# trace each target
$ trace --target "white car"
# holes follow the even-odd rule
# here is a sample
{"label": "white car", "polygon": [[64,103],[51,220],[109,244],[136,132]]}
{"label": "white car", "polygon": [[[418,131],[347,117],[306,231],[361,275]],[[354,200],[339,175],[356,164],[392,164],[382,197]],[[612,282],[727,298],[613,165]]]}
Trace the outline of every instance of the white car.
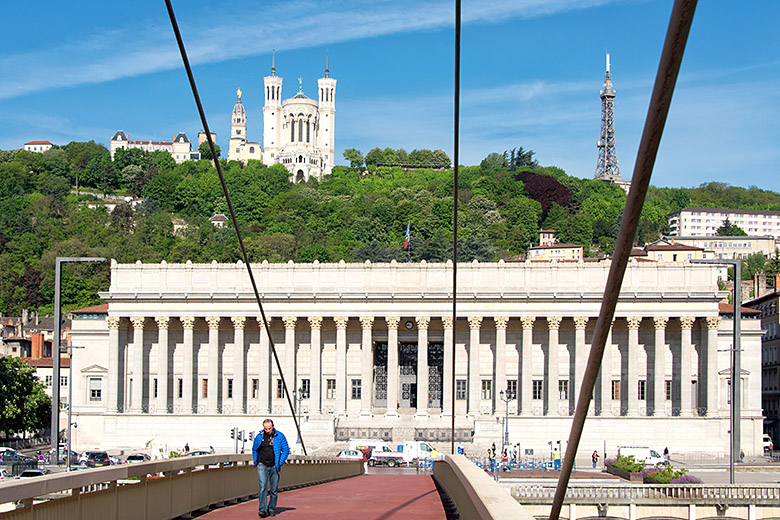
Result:
{"label": "white car", "polygon": [[767,434],[763,434],[762,442],[763,446],[763,451],[765,452],[774,450],[773,449],[773,443],[771,437]]}
{"label": "white car", "polygon": [[8,480],[12,478],[10,473],[7,469],[1,468],[0,469],[0,481]]}
{"label": "white car", "polygon": [[336,458],[350,460],[355,460],[362,461],[364,458],[363,453],[358,450],[342,450],[337,454]]}

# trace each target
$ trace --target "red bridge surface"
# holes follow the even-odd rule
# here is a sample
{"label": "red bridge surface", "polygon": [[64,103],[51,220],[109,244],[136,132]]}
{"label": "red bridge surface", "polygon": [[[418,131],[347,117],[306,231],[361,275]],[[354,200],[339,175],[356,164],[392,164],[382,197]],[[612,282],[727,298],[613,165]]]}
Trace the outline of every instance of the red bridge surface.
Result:
{"label": "red bridge surface", "polygon": [[[370,474],[279,493],[275,517],[286,520],[304,519],[375,520],[403,519],[442,520],[447,518],[444,507],[431,475]],[[258,519],[258,503],[256,499],[231,506],[215,509],[197,518],[210,520],[225,519]]]}

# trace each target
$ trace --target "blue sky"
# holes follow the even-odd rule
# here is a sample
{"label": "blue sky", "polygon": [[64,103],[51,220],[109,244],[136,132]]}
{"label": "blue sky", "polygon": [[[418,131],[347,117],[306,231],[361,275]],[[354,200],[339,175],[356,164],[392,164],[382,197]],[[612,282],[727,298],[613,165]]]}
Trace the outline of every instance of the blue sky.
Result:
{"label": "blue sky", "polygon": [[[316,81],[324,72],[326,49],[330,51],[330,74],[337,79],[336,146],[339,165],[346,147],[367,151],[374,147],[445,149],[452,157],[454,2],[437,0],[243,1],[173,1],[210,125],[224,151],[237,87],[242,88],[250,140],[262,139],[262,77],[270,73],[272,47],[276,48],[277,75],[284,77],[283,98],[294,96],[301,76],[305,94],[316,98]],[[559,166],[575,177],[594,176],[600,125],[600,89],[603,82],[606,50],[611,53],[615,103],[617,155],[623,178],[630,179],[672,4],[671,0],[463,0],[461,140],[461,164],[476,165],[489,153],[521,146],[535,151],[540,164]],[[115,131],[122,128],[133,139],[170,139],[182,130],[194,141],[201,126],[177,50],[163,1],[103,2],[83,0],[76,2],[15,2],[5,8],[4,30],[0,34],[0,149],[20,148],[24,142],[41,139],[59,143],[93,139],[106,145]],[[780,17],[780,1],[756,0],[746,8],[725,0],[701,0],[698,7],[652,182],[655,186],[688,187],[711,181],[780,191],[780,39],[771,36]]]}

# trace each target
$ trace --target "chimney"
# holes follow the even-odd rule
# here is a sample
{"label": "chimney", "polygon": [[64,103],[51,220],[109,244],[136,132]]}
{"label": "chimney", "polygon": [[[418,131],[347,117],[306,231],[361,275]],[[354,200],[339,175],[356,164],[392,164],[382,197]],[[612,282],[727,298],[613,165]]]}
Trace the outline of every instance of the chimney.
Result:
{"label": "chimney", "polygon": [[31,357],[34,359],[43,357],[43,350],[44,337],[42,333],[36,333],[31,335]]}

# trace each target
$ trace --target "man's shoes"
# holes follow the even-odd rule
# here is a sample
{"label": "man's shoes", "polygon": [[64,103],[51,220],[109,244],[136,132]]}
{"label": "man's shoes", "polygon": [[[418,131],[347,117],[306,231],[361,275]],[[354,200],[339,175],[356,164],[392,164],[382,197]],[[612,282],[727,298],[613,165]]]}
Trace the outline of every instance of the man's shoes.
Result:
{"label": "man's shoes", "polygon": [[276,512],[274,511],[269,511],[268,516],[276,516]]}
{"label": "man's shoes", "polygon": [[260,518],[264,518],[268,516],[268,515],[269,514],[264,511],[260,511],[258,514],[258,515]]}

